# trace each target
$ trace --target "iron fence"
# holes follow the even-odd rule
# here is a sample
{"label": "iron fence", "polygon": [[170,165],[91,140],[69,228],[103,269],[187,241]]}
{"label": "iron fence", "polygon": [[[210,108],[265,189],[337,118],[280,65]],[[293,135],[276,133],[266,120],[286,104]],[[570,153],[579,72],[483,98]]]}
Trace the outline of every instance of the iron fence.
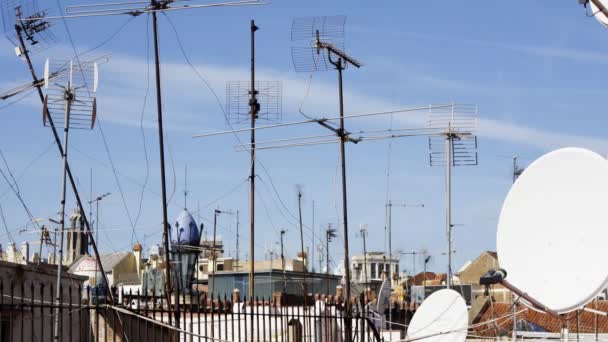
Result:
{"label": "iron fence", "polygon": [[[270,341],[281,342],[322,341],[333,342],[343,341],[345,321],[344,303],[333,296],[320,296],[304,298],[275,295],[271,298],[241,298],[237,295],[209,299],[204,292],[180,293],[178,306],[172,297],[170,306],[165,296],[145,295],[133,291],[116,293],[119,303],[109,304],[105,295],[78,284],[66,284],[62,289],[59,304],[55,303],[53,286],[31,283],[6,283],[0,280],[0,341],[54,341],[54,336],[58,334],[58,341],[143,341],[147,342],[166,341]],[[384,317],[372,312],[369,305],[358,302],[353,305],[352,321],[353,341],[380,341],[379,327],[385,326]],[[56,316],[61,321],[56,332],[54,325]]]}

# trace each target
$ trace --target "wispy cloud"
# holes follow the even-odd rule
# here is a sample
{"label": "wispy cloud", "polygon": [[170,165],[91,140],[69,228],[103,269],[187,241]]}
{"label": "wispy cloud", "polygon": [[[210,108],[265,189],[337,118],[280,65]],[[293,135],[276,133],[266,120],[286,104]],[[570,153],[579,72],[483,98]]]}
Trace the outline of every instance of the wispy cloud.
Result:
{"label": "wispy cloud", "polygon": [[[220,108],[215,98],[186,63],[163,63],[162,69],[164,98],[168,111],[172,114],[167,116],[167,129],[178,130],[190,134],[222,128],[224,123],[221,119]],[[124,55],[114,55],[109,63],[101,67],[101,84],[99,98],[99,115],[107,122],[120,125],[140,126],[140,113],[146,86],[147,64],[145,59]],[[557,132],[500,120],[485,118],[481,116],[478,135],[486,139],[526,146],[536,149],[545,150],[563,146],[573,145],[601,151],[608,151],[608,139]],[[306,112],[319,117],[335,116],[337,112],[336,86],[327,82],[314,80],[309,90],[306,77],[266,68],[258,71],[258,80],[281,80],[284,87],[284,109],[290,119],[296,118],[298,108],[307,91],[309,92],[304,108]],[[225,84],[226,80],[245,80],[249,77],[247,68],[221,65],[194,65],[217,94],[223,105]],[[360,89],[345,94],[349,112],[358,113],[381,111],[396,108],[390,99],[369,95]],[[526,52],[580,59],[600,59],[600,54],[575,52],[566,50],[539,48],[512,47]],[[395,116],[400,125],[420,127],[425,124],[425,115]],[[154,90],[152,69],[150,76],[150,89],[148,99],[148,111],[153,108]],[[144,127],[152,128],[157,126],[153,115],[147,115],[144,121]],[[39,106],[38,101],[25,101],[26,105]],[[428,76],[425,81],[445,83]],[[474,91],[479,86],[468,84],[466,87]],[[447,85],[458,86],[459,82],[453,81]],[[379,126],[377,121],[369,124]]]}
{"label": "wispy cloud", "polygon": [[506,42],[487,41],[456,36],[432,34],[410,31],[381,31],[370,28],[359,28],[355,31],[372,34],[393,35],[402,37],[453,44],[464,44],[471,46],[486,48],[508,50],[512,52],[543,57],[556,58],[578,62],[591,62],[600,64],[604,64],[608,63],[608,54],[596,51],[586,50],[559,46],[545,45],[543,41],[533,45],[517,44]]}

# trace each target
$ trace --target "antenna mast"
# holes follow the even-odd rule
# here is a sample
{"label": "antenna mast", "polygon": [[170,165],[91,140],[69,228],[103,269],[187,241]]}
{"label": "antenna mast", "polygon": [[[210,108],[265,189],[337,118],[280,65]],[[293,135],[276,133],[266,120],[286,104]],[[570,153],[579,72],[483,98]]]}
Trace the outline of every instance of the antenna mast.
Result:
{"label": "antenna mast", "polygon": [[[448,259],[447,276],[446,284],[448,289],[452,287],[452,262],[453,246],[452,231],[453,227],[451,210],[452,204],[451,182],[452,178],[452,168],[456,166],[475,166],[478,164],[477,149],[477,139],[471,132],[476,128],[478,107],[474,105],[455,105],[447,110],[437,109],[429,111],[429,128],[438,128],[443,129],[442,133],[436,136],[429,136],[430,162],[430,166],[445,166],[446,170],[445,178],[446,182],[446,229],[448,245],[447,252]],[[440,150],[443,144],[444,150]]]}
{"label": "antenna mast", "polygon": [[[260,108],[256,98],[255,81],[255,33],[259,28],[255,25],[254,20],[251,20],[250,30],[251,44],[251,66],[250,99],[249,105],[250,109],[251,143],[252,148],[250,152],[250,233],[250,237],[249,282],[249,296],[252,301],[254,297],[255,287],[255,263],[254,259],[255,251],[255,183],[255,124],[258,112]],[[253,328],[253,314],[250,319]]]}
{"label": "antenna mast", "polygon": [[[95,121],[96,109],[96,98],[86,94],[83,90],[87,83],[87,75],[97,80],[97,64],[86,62],[74,66],[73,61],[56,61],[51,64],[48,59],[45,66],[45,84],[48,90],[50,68],[53,68],[54,73],[63,73],[61,77],[57,78],[51,89],[44,98],[43,107],[43,123],[46,127],[47,119],[53,116],[59,116],[63,111],[63,121],[59,120],[64,125],[64,132],[62,162],[62,174],[59,243],[57,259],[57,278],[55,302],[57,306],[56,312],[54,338],[57,342],[60,338],[60,309],[62,293],[61,280],[63,265],[63,251],[65,227],[65,214],[67,179],[69,136],[69,128],[81,129],[88,128],[92,129]],[[95,85],[93,92],[97,91]],[[82,208],[80,214],[84,214]]]}

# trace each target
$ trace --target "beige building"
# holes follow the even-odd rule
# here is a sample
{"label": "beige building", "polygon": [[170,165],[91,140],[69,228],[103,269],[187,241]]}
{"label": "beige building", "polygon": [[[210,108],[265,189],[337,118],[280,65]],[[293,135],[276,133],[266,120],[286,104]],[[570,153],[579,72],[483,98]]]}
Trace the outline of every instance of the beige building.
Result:
{"label": "beige building", "polygon": [[[45,330],[44,340],[50,340],[52,328],[54,323],[54,316],[50,304],[54,301],[55,291],[51,292],[51,288],[56,288],[57,274],[57,266],[42,263],[38,265],[0,261],[0,294],[4,306],[0,313],[0,341],[21,341],[26,342],[43,340],[41,333]],[[83,289],[83,282],[88,278],[63,271],[61,281],[63,303],[79,303],[81,296],[79,289]],[[44,308],[33,310],[23,310],[18,306],[21,301],[31,304],[32,300],[43,303]],[[69,320],[64,319],[62,328],[64,332],[72,331],[74,336],[79,336],[75,329],[83,327],[71,326]],[[32,332],[30,328],[23,329],[22,323],[29,324],[34,321],[36,325],[36,330]],[[11,290],[11,283],[14,287]]]}
{"label": "beige building", "polygon": [[[100,256],[102,266],[107,276],[110,287],[114,285],[141,285],[142,263],[142,256],[141,245],[138,244],[134,246],[133,252],[119,252],[104,254]],[[69,272],[87,277],[89,285],[94,286],[101,282],[102,276],[95,258],[91,256],[81,256],[69,267]]]}

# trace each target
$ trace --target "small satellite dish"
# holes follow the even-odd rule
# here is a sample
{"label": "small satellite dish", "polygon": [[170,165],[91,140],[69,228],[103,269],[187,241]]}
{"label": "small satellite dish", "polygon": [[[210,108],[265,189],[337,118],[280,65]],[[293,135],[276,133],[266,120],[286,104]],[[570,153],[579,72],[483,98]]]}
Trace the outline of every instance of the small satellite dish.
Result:
{"label": "small satellite dish", "polygon": [[44,83],[45,89],[48,89],[49,85],[49,65],[50,63],[48,58],[45,63],[44,70]]}
{"label": "small satellite dish", "polygon": [[608,239],[608,218],[606,214],[608,187],[608,161],[600,155],[588,150],[579,148],[564,148],[549,153],[539,158],[526,169],[513,185],[504,202],[500,216],[497,231],[497,250],[500,266],[508,272],[508,282],[548,308],[560,314],[579,309],[592,300],[608,285],[608,267],[602,262],[605,258],[605,243]]}
{"label": "small satellite dish", "polygon": [[385,313],[383,312],[389,307],[390,295],[391,286],[390,279],[386,278],[383,282],[378,295],[377,301],[376,312],[381,315]]}
{"label": "small satellite dish", "polygon": [[[602,10],[597,7],[594,1],[590,1],[589,3],[591,8],[592,13],[597,20],[603,25],[607,27],[608,27],[608,17]],[[608,0],[596,0],[606,8],[608,8]]]}
{"label": "small satellite dish", "polygon": [[459,293],[450,289],[442,289],[430,295],[420,306],[413,317],[409,325],[407,335],[407,340],[423,339],[427,342],[464,342],[467,336],[468,318],[468,313],[465,301]]}

